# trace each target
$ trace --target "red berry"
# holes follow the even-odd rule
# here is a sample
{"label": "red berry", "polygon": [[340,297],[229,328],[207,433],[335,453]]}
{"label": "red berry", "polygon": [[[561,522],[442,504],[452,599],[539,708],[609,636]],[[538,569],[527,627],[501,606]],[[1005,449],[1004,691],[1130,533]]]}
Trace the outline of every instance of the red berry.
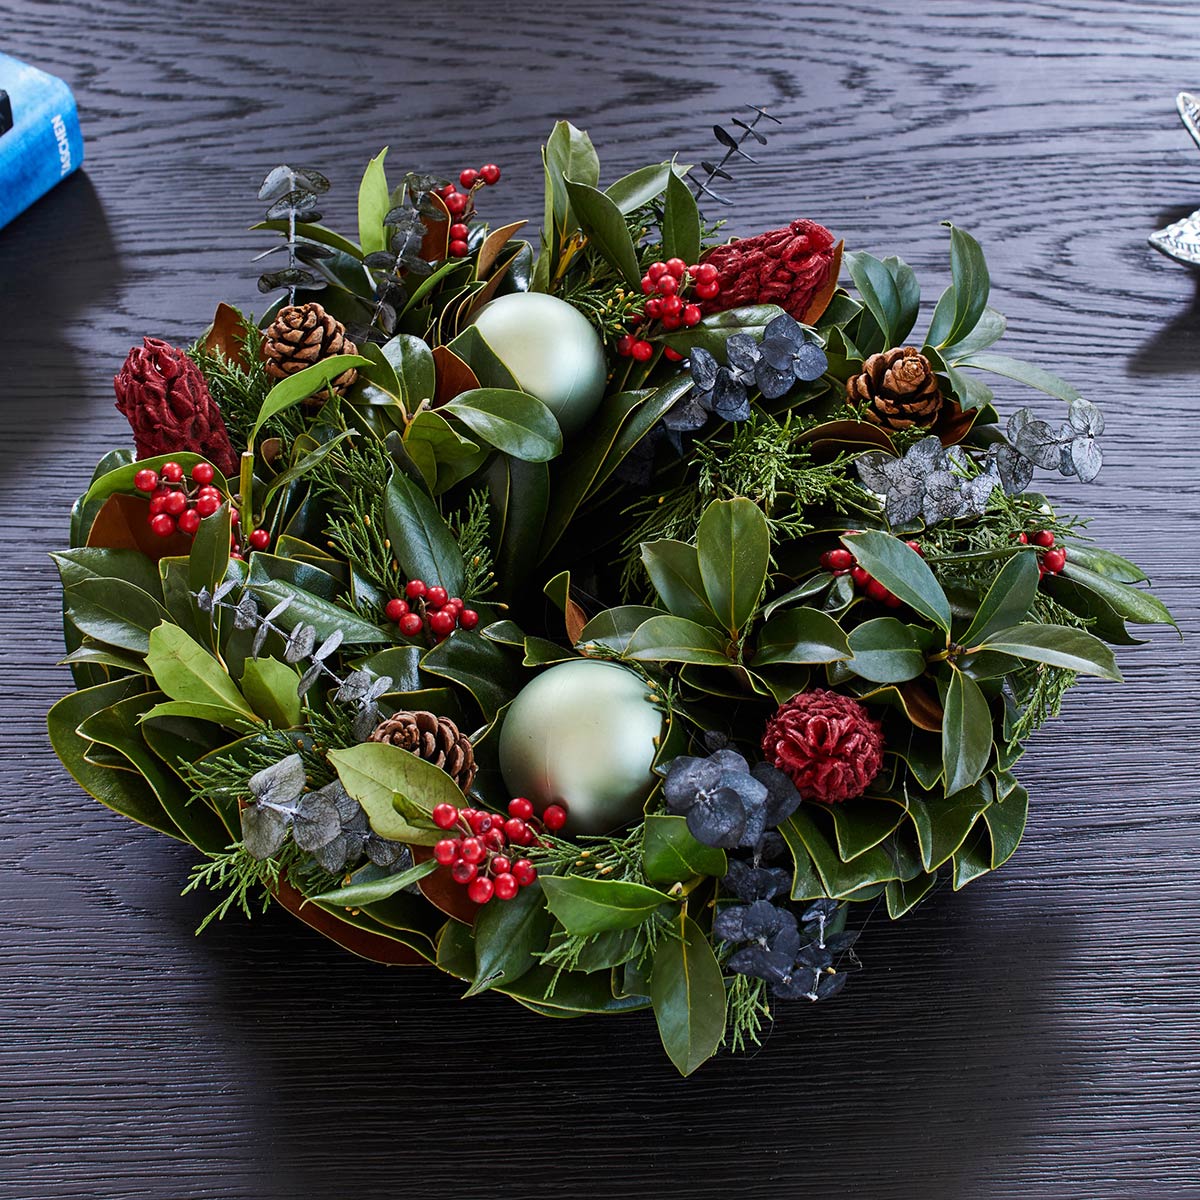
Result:
{"label": "red berry", "polygon": [[259,528],[252,531],[249,536],[249,541],[251,548],[260,551],[266,549],[270,542],[270,534],[265,528]]}
{"label": "red berry", "polygon": [[645,316],[651,319],[657,319],[662,316],[663,308],[663,301],[657,298],[652,298],[646,302],[644,310]]}
{"label": "red berry", "polygon": [[908,540],[905,544],[916,553],[922,557],[924,557],[924,553],[920,544],[913,540]]}
{"label": "red berry", "polygon": [[470,630],[476,628],[479,622],[479,614],[474,610],[464,608],[459,614],[458,619],[458,623],[461,628],[465,630]]}
{"label": "red berry", "polygon": [[699,323],[702,318],[702,313],[700,307],[694,304],[688,304],[683,307],[682,315],[683,321],[686,326],[691,327]]}
{"label": "red berry", "polygon": [[388,619],[394,622],[398,622],[402,617],[408,614],[409,608],[407,602],[399,598],[393,598],[387,602],[385,609],[385,613]]}
{"label": "red berry", "polygon": [[448,183],[435,190],[438,195],[444,198],[455,193],[457,189],[453,183]]}
{"label": "red berry", "polygon": [[158,475],[153,469],[145,468],[138,471],[134,477],[134,486],[137,490],[148,493],[153,492],[158,485]]}
{"label": "red berry", "polygon": [[451,256],[460,258],[464,257],[468,254],[469,250],[467,241],[462,239],[454,239],[449,242],[448,251]]}
{"label": "red berry", "polygon": [[652,344],[648,341],[639,339],[634,342],[631,352],[633,358],[637,361],[642,362],[646,362],[653,356],[654,348]]}
{"label": "red berry", "polygon": [[1064,568],[1067,558],[1065,550],[1061,548],[1054,548],[1046,551],[1042,558],[1042,564],[1048,573],[1057,574]]}
{"label": "red berry", "polygon": [[433,854],[436,861],[443,866],[448,866],[454,863],[459,856],[459,848],[460,844],[458,839],[442,839],[435,844]]}
{"label": "red berry", "polygon": [[221,503],[219,499],[211,496],[200,496],[197,500],[195,506],[195,511],[201,517],[207,517],[212,515],[218,511]]}
{"label": "red berry", "polygon": [[525,821],[519,817],[513,816],[504,821],[504,830],[508,838],[520,845],[527,832],[527,827]]}
{"label": "red berry", "polygon": [[664,348],[663,352],[666,359],[673,362],[679,362],[683,360],[684,355],[669,346]]}
{"label": "red berry", "polygon": [[860,588],[865,588],[872,580],[868,572],[860,566],[855,566],[851,571],[851,576],[855,585]]}
{"label": "red berry", "polygon": [[641,280],[641,290],[646,295],[652,295],[657,289],[657,284],[655,279],[646,274]]}
{"label": "red berry", "polygon": [[240,521],[240,511],[234,506],[230,511],[230,517],[231,525],[237,525]]}
{"label": "red berry", "polygon": [[459,861],[452,864],[451,875],[455,882],[461,885],[469,884],[477,877],[479,869],[477,865],[463,861]]}
{"label": "red berry", "polygon": [[201,462],[192,467],[191,478],[196,484],[203,485],[207,485],[211,484],[215,474],[213,466],[206,462]]}
{"label": "red berry", "polygon": [[443,829],[449,829],[456,825],[459,818],[459,810],[454,805],[447,803],[440,803],[434,806],[431,814],[434,824]]}
{"label": "red berry", "polygon": [[426,595],[426,587],[423,581],[416,579],[408,581],[405,588],[406,596],[410,599],[418,598]]}
{"label": "red berry", "polygon": [[697,283],[695,290],[697,296],[701,299],[706,300],[711,299],[718,294],[719,288],[717,283],[714,281],[710,283]]}
{"label": "red berry", "polygon": [[511,862],[505,855],[494,855],[489,864],[489,869],[494,876],[511,870]]}
{"label": "red berry", "polygon": [[664,315],[662,319],[662,325],[665,330],[672,331],[679,329],[683,323],[681,314],[675,314],[673,315]]}
{"label": "red berry", "polygon": [[152,496],[149,503],[149,515],[151,518],[165,511],[167,497],[164,493]]}
{"label": "red berry", "polygon": [[1021,544],[1029,544],[1029,539],[1027,533],[1021,532],[1016,535],[1017,542]]}
{"label": "red berry", "polygon": [[468,168],[460,171],[459,182],[463,188],[469,189],[473,187],[478,179],[480,173],[474,169]]}
{"label": "red berry", "polygon": [[173,491],[163,498],[162,511],[174,516],[180,515],[188,506],[187,497],[183,491]]}
{"label": "red berry", "polygon": [[477,837],[470,837],[462,840],[460,848],[460,854],[465,861],[472,863],[479,863],[486,855],[486,850],[483,842]]}
{"label": "red berry", "polygon": [[712,263],[702,263],[690,269],[690,273],[697,283],[706,285],[717,281],[718,277],[718,270]]}
{"label": "red berry", "polygon": [[508,815],[523,820],[527,820],[531,819],[534,813],[534,808],[532,804],[529,800],[521,797],[511,799],[507,806]]}
{"label": "red berry", "polygon": [[631,356],[633,347],[635,340],[632,335],[626,334],[620,337],[616,343],[616,350],[619,355],[625,357]]}
{"label": "red berry", "polygon": [[673,295],[677,292],[679,285],[678,281],[673,275],[667,274],[662,276],[657,280],[656,287],[658,292],[665,296]]}
{"label": "red berry", "polygon": [[1032,538],[1033,544],[1039,547],[1046,548],[1053,547],[1055,541],[1054,534],[1050,531],[1046,530],[1042,530],[1035,533]]}
{"label": "red berry", "polygon": [[656,281],[663,275],[667,273],[668,269],[667,264],[662,261],[655,261],[649,267],[647,271],[647,276],[652,280]]}
{"label": "red berry", "polygon": [[444,588],[440,586],[435,586],[426,589],[425,593],[425,597],[427,604],[434,608],[442,608],[447,602],[448,598],[448,594]]}
{"label": "red berry", "polygon": [[532,883],[537,877],[537,870],[529,859],[519,859],[512,865],[512,873],[520,887],[525,887]]}
{"label": "red berry", "polygon": [[473,809],[464,809],[461,814],[467,821],[473,832],[477,834],[481,832],[484,821],[490,820],[490,815],[484,811]]}
{"label": "red berry", "polygon": [[483,835],[484,843],[488,850],[493,851],[499,851],[505,848],[507,840],[502,829],[498,827],[491,829]]}
{"label": "red berry", "polygon": [[462,215],[468,207],[469,201],[468,196],[462,193],[456,192],[444,198],[444,202],[448,210],[453,217],[458,217]]}
{"label": "red berry", "polygon": [[834,570],[844,571],[850,569],[855,563],[854,557],[848,549],[838,547],[828,552],[824,557],[826,561],[824,565]]}
{"label": "red berry", "polygon": [[677,295],[669,295],[661,301],[661,311],[663,315],[677,316],[680,315],[684,306],[681,298]]}
{"label": "red berry", "polygon": [[885,590],[885,594],[883,597],[883,603],[889,607],[895,608],[901,606],[902,602],[899,597],[889,590]]}
{"label": "red berry", "polygon": [[512,874],[507,872],[503,872],[496,875],[494,881],[494,894],[498,900],[507,901],[515,897],[519,889],[518,882]]}
{"label": "red berry", "polygon": [[665,265],[668,273],[676,279],[680,279],[687,271],[687,265],[681,258],[673,257],[667,260]]}
{"label": "red berry", "polygon": [[431,631],[439,638],[443,638],[447,636],[454,630],[456,623],[455,615],[451,612],[440,610],[428,614],[428,620]]}
{"label": "red berry", "polygon": [[200,524],[200,516],[193,510],[188,510],[180,514],[177,523],[180,531],[190,536],[194,535],[198,531]]}
{"label": "red berry", "polygon": [[493,163],[483,165],[479,170],[479,174],[486,185],[494,185],[499,182],[501,175],[501,168],[497,165]]}
{"label": "red berry", "polygon": [[866,595],[870,598],[877,601],[884,601],[888,594],[888,590],[878,579],[869,579],[865,588]]}
{"label": "red berry", "polygon": [[564,807],[553,803],[542,812],[542,820],[547,829],[551,831],[556,831],[564,827],[567,820],[567,813]]}
{"label": "red berry", "polygon": [[160,469],[161,478],[169,482],[176,483],[182,481],[184,474],[182,466],[174,461],[164,463]]}
{"label": "red berry", "polygon": [[449,233],[450,240],[466,240],[469,236],[469,229],[467,225],[462,223],[455,223],[450,226]]}
{"label": "red berry", "polygon": [[424,626],[424,622],[418,614],[409,612],[402,617],[399,622],[399,628],[401,633],[406,636],[411,637],[415,636],[421,632]]}
{"label": "red berry", "polygon": [[222,495],[219,489],[211,485],[205,485],[198,488],[196,495],[196,499],[209,498],[216,499],[219,503],[222,499]]}
{"label": "red berry", "polygon": [[159,513],[150,519],[150,527],[155,534],[161,537],[168,537],[176,531],[176,522],[173,517],[165,513]]}
{"label": "red berry", "polygon": [[470,900],[476,904],[483,905],[490,901],[494,892],[494,886],[492,880],[485,876],[479,876],[470,882],[467,893]]}

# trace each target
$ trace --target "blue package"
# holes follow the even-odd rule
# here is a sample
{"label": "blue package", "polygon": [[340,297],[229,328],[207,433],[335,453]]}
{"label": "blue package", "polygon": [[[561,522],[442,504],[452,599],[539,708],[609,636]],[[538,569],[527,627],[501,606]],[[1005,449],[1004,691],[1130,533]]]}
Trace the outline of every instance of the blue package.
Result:
{"label": "blue package", "polygon": [[83,163],[83,144],[75,100],[68,86],[58,78],[0,53],[0,229]]}

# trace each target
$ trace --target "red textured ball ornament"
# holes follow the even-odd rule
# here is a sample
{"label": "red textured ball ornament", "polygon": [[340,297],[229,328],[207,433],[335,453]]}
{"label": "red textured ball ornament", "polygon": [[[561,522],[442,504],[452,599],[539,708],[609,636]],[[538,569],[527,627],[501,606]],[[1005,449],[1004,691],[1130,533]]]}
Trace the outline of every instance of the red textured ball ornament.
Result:
{"label": "red textured ball ornament", "polygon": [[762,744],[766,760],[791,777],[804,799],[835,804],[861,795],[882,768],[883,737],[881,723],[871,718],[862,704],[848,696],[819,688],[797,695],[779,707],[767,725]]}
{"label": "red textured ball ornament", "polygon": [[840,254],[830,231],[816,222],[799,218],[784,228],[770,231],[713,248],[705,256],[703,265],[716,268],[717,290],[710,296],[704,283],[697,287],[697,295],[703,299],[705,314],[745,305],[776,304],[799,321],[812,323],[827,306],[836,285]]}

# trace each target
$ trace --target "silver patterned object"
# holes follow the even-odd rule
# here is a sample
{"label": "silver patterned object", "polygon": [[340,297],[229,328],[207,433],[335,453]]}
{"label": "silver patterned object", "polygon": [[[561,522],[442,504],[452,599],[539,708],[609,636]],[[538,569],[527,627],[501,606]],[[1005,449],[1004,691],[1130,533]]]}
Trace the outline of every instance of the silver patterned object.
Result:
{"label": "silver patterned object", "polygon": [[[1163,253],[1180,262],[1194,266],[1200,265],[1200,208],[1188,216],[1150,235],[1149,243]],[[1200,146],[1200,99],[1186,91],[1177,95],[1177,107],[1183,123],[1195,142]]]}

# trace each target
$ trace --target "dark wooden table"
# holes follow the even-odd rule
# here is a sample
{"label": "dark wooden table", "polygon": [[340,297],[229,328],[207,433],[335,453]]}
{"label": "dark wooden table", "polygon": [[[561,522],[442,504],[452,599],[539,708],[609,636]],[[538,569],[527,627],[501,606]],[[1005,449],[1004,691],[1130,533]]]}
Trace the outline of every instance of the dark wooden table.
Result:
{"label": "dark wooden table", "polygon": [[[1147,232],[1200,204],[1200,158],[1174,117],[1174,92],[1195,85],[1200,22],[1194,1],[1051,0],[857,4],[565,2],[258,6],[222,2],[0,0],[0,45],[75,85],[88,141],[87,169],[0,234],[0,483],[3,902],[0,912],[0,1193],[5,1199],[609,1196],[972,1200],[1199,1197],[1200,862],[1197,482],[1200,316],[1192,277],[1145,246]],[[206,899],[179,895],[192,855],[92,803],[63,773],[45,740],[43,712],[70,682],[59,667],[58,594],[46,551],[62,542],[68,506],[104,449],[127,438],[108,383],[130,344],[149,332],[186,344],[223,299],[254,306],[255,185],[276,161],[313,163],[334,176],[331,221],[351,223],[360,166],[384,143],[395,161],[449,173],[492,159],[504,165],[496,217],[540,214],[539,143],[560,114],[591,130],[609,177],[668,153],[707,154],[710,123],[749,101],[786,115],[784,130],[732,187],[732,231],[749,233],[799,214],[821,219],[854,246],[903,255],[937,294],[945,271],[948,217],[984,242],[1014,349],[1062,372],[1107,409],[1107,468],[1098,485],[1058,493],[1095,516],[1094,532],[1143,563],[1193,641],[1163,635],[1123,656],[1127,685],[1086,684],[1026,760],[1033,807],[1025,847],[1003,872],[953,896],[947,888],[900,926],[877,920],[859,947],[867,968],[834,1004],[784,1007],[768,1044],[751,1059],[721,1058],[684,1083],[661,1056],[652,1018],[546,1022],[496,996],[458,1005],[455,983],[431,970],[392,971],[349,958],[281,913],[192,935]],[[1054,407],[1013,385],[1001,400]]]}

